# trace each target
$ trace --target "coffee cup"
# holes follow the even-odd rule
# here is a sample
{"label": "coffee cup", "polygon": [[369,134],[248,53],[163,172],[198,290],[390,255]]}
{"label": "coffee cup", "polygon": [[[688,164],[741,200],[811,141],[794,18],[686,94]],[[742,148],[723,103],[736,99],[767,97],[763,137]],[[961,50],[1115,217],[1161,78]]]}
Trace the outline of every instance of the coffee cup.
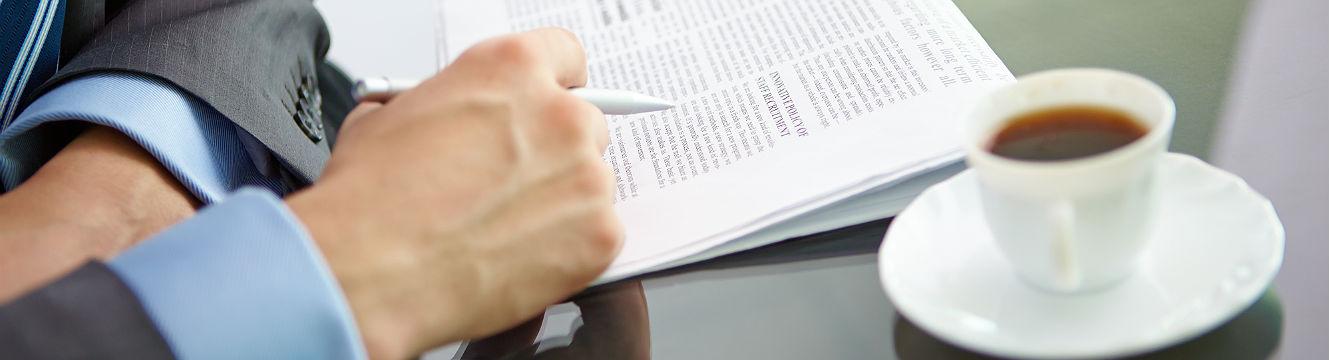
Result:
{"label": "coffee cup", "polygon": [[966,117],[964,130],[966,161],[976,173],[985,220],[1000,251],[1023,280],[1036,287],[1058,293],[1076,293],[1109,287],[1134,274],[1142,249],[1150,239],[1158,209],[1155,168],[1167,149],[1176,111],[1171,97],[1157,84],[1136,75],[1105,69],[1061,69],[1030,74],[983,97]]}

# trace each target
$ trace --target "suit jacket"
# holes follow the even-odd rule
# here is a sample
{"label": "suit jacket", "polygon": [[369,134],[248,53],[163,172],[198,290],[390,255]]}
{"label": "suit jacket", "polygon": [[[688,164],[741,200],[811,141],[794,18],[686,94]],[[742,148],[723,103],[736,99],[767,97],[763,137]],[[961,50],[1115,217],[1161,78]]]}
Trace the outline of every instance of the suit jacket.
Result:
{"label": "suit jacket", "polygon": [[[66,19],[62,41],[62,67],[38,92],[47,90],[81,74],[99,71],[130,71],[161,77],[207,102],[270,149],[295,184],[308,183],[318,176],[328,155],[329,138],[324,128],[317,73],[337,73],[322,66],[329,40],[325,24],[309,0],[70,0],[66,5]],[[0,308],[0,358],[114,358],[137,359],[171,358],[171,351],[132,292],[106,266],[93,261],[73,273]],[[348,87],[345,79],[336,80],[340,90]]]}
{"label": "suit jacket", "polygon": [[203,100],[256,138],[271,151],[297,186],[309,183],[318,177],[329,154],[328,138],[322,116],[318,74],[329,44],[326,26],[310,0],[118,0],[68,0],[62,44],[62,58],[67,59],[57,73],[39,89],[39,93],[86,73],[98,71],[130,71],[160,77]]}
{"label": "suit jacket", "polygon": [[92,262],[50,285],[28,294],[0,308],[0,358],[25,359],[169,359],[173,357],[168,344],[158,332],[133,293],[104,264]]}

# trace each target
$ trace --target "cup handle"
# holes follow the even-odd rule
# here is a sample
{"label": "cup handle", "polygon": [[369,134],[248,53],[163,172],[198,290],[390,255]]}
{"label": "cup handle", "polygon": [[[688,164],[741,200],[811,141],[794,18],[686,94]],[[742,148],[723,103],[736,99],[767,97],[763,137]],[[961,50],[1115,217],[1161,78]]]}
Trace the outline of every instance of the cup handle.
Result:
{"label": "cup handle", "polygon": [[1076,255],[1075,226],[1075,208],[1069,200],[1059,200],[1053,203],[1051,210],[1054,237],[1052,246],[1053,264],[1056,271],[1057,281],[1062,289],[1068,291],[1076,290],[1081,286],[1082,276]]}

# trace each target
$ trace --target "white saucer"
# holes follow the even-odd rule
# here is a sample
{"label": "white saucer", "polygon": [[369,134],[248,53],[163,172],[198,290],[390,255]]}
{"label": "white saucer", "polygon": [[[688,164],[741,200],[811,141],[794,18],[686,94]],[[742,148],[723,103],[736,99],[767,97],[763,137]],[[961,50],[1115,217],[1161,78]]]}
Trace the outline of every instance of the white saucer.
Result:
{"label": "white saucer", "polygon": [[992,243],[980,205],[973,171],[966,171],[927,190],[893,221],[879,254],[880,274],[886,292],[901,314],[929,333],[957,345],[988,354],[1024,358],[1073,358],[1133,355],[1178,343],[1213,329],[1252,304],[1265,291],[1281,265],[1284,247],[1284,230],[1270,202],[1236,177],[1187,155],[1167,154],[1158,168],[1162,198],[1156,238],[1150,241],[1136,273],[1120,284],[1101,291],[1077,295],[1060,295],[1044,292],[1022,282]]}

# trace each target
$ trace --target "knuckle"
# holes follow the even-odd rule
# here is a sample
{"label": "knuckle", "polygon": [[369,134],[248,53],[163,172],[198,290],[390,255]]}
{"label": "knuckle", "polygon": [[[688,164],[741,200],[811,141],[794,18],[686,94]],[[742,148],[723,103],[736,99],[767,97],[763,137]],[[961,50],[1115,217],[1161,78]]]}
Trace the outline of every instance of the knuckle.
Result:
{"label": "knuckle", "polygon": [[[549,105],[550,116],[568,118],[576,120],[581,120],[593,118],[598,111],[595,107],[571,94],[572,93],[560,90],[552,98]],[[584,123],[584,121],[580,121],[577,123]]]}
{"label": "knuckle", "polygon": [[517,35],[507,35],[485,40],[464,52],[462,58],[484,64],[501,63],[523,67],[530,67],[538,61],[536,51],[532,43],[524,37]]}
{"label": "knuckle", "polygon": [[624,237],[623,227],[611,206],[606,206],[591,215],[588,226],[588,246],[593,265],[598,268],[608,267],[621,248]]}
{"label": "knuckle", "polygon": [[588,135],[590,122],[595,120],[599,116],[599,111],[589,104],[565,92],[563,94],[555,96],[544,109],[544,124],[552,129],[551,133],[569,140],[571,145],[576,146],[587,144],[592,140]]}
{"label": "knuckle", "polygon": [[[584,54],[585,52],[584,46],[581,42],[576,34],[565,28],[557,27],[543,28],[542,30],[551,32],[564,39],[563,43],[568,45],[574,54]],[[584,68],[587,64],[587,60],[585,56],[579,56],[575,58],[580,63],[580,67]]]}
{"label": "knuckle", "polygon": [[574,179],[576,179],[575,190],[579,195],[596,199],[607,197],[612,195],[612,182],[613,177],[612,173],[604,163],[599,158],[585,159],[575,172]]}

